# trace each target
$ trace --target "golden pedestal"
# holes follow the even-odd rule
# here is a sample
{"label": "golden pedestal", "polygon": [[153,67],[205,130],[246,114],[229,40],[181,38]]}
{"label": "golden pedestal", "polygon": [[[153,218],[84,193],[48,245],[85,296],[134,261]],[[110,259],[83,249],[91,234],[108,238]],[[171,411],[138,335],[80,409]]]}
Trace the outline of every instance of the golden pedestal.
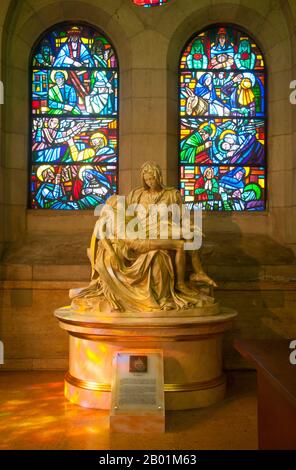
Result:
{"label": "golden pedestal", "polygon": [[70,339],[69,362],[69,370],[65,378],[65,395],[72,403],[91,408],[110,409],[111,391],[112,365],[113,352],[125,349],[162,349],[164,358],[165,410],[182,410],[209,406],[223,399],[225,392],[225,378],[222,371],[222,338],[225,331],[231,328],[232,322],[236,314],[234,310],[223,308],[216,314],[214,306],[209,315],[205,316],[197,309],[177,311],[165,311],[139,314],[102,317],[98,318],[75,312],[69,306],[56,310],[55,314],[61,327],[68,331]]}

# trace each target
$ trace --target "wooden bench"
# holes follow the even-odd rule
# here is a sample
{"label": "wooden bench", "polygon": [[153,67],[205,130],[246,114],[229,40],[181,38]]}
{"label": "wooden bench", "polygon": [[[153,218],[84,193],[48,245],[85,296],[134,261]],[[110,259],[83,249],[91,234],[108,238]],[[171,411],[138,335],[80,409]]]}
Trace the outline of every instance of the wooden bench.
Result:
{"label": "wooden bench", "polygon": [[236,340],[234,344],[236,350],[256,368],[257,372],[258,418],[258,439],[259,449],[296,449],[296,365],[290,364],[289,358],[292,351],[289,347],[291,340]]}

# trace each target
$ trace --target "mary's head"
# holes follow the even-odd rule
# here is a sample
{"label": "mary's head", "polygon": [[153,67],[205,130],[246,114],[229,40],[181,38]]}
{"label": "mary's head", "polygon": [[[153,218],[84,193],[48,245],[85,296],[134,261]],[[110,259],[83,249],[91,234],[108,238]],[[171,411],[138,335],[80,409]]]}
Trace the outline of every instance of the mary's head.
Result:
{"label": "mary's head", "polygon": [[159,190],[163,188],[163,182],[162,171],[160,167],[156,162],[152,161],[148,161],[142,165],[140,172],[141,176],[142,183],[144,188],[148,190],[151,189],[155,191]]}
{"label": "mary's head", "polygon": [[210,87],[212,83],[212,75],[209,73],[205,73],[199,78],[198,83],[201,87],[202,86]]}

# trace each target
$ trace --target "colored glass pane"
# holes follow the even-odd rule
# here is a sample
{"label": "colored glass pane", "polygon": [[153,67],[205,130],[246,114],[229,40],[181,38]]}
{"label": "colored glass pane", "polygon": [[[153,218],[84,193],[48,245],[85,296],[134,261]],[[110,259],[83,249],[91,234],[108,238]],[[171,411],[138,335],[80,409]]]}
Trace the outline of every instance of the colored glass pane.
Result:
{"label": "colored glass pane", "polygon": [[63,118],[51,116],[34,118],[33,122],[32,137],[33,162],[40,163],[73,163],[77,162],[100,163],[117,163],[118,158],[117,149],[117,122],[115,119],[87,118]]}
{"label": "colored glass pane", "polygon": [[168,3],[169,0],[133,0],[133,3],[138,6],[148,7],[159,6],[163,5],[164,4]]}
{"label": "colored glass pane", "polygon": [[237,166],[218,166],[202,165],[198,166],[182,165],[180,168],[180,190],[185,202],[198,209],[222,211],[260,211],[264,209],[265,205],[265,171],[264,167]]}
{"label": "colored glass pane", "polygon": [[[68,114],[75,116],[82,115],[86,116],[91,114],[102,115],[116,115],[117,111],[117,87],[118,85],[117,72],[113,71],[94,70],[90,72],[86,69],[77,71],[71,70],[34,70],[32,82],[32,110],[33,114],[63,115]],[[64,107],[66,103],[69,107]]]}
{"label": "colored glass pane", "polygon": [[31,110],[32,120],[31,144],[32,154],[31,189],[31,208],[70,209],[87,209],[105,201],[108,196],[117,190],[118,142],[118,74],[116,54],[110,42],[99,32],[93,28],[79,24],[62,24],[44,34],[32,52],[32,105]]}
{"label": "colored glass pane", "polygon": [[264,70],[264,63],[261,51],[255,42],[246,33],[235,27],[226,25],[215,26],[195,36],[188,44],[183,51],[180,64],[180,69],[222,70],[220,69],[231,70]]}
{"label": "colored glass pane", "polygon": [[64,25],[58,26],[51,30],[43,36],[34,49],[32,59],[32,63],[33,67],[75,68],[87,68],[91,67],[96,68],[117,68],[117,60],[115,52],[112,46],[109,42],[103,35],[93,28],[86,26],[77,24],[73,25]]}
{"label": "colored glass pane", "polygon": [[254,119],[231,119],[225,118],[206,120],[202,118],[181,118],[180,140],[180,163],[191,164],[234,164],[263,165],[265,161],[264,140],[264,120]]}
{"label": "colored glass pane", "polygon": [[112,194],[116,191],[117,183],[117,170],[116,165],[92,165],[88,164],[76,165],[58,165],[45,164],[41,165],[33,165],[31,179],[32,208],[68,210],[91,209],[102,203]]}
{"label": "colored glass pane", "polygon": [[[265,72],[262,54],[255,42],[244,31],[228,25],[218,25],[198,34],[185,47],[181,56],[179,89],[180,135],[179,155],[180,169],[180,188],[186,202],[206,210],[265,210],[265,204],[266,156]],[[205,178],[204,169],[209,176],[213,172],[205,166],[212,166],[214,172],[211,178]],[[233,178],[233,190],[225,184]],[[196,185],[201,185],[203,179],[206,187],[202,190]],[[239,178],[240,181],[235,191],[235,183]]]}
{"label": "colored glass pane", "polygon": [[212,116],[264,116],[264,73],[218,71],[214,72],[194,71],[182,71],[180,78],[180,112],[181,116],[189,115],[192,116],[199,116],[203,115]]}

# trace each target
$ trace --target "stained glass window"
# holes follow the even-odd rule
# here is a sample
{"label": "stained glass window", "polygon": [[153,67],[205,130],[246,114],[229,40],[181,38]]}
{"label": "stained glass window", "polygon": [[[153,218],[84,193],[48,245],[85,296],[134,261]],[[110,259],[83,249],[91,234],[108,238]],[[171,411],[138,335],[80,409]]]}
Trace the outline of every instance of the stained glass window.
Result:
{"label": "stained glass window", "polygon": [[227,211],[261,211],[265,209],[266,199],[266,154],[265,149],[266,143],[265,72],[262,54],[258,46],[247,33],[233,26],[227,25],[215,25],[193,37],[183,50],[180,61],[179,108],[180,112],[179,123],[180,136],[179,147],[180,189],[183,197],[190,207],[206,210]]}
{"label": "stained glass window", "polygon": [[59,25],[44,34],[32,51],[31,71],[32,89],[31,124],[31,153],[30,208],[57,209],[67,210],[90,209],[105,201],[108,196],[117,191],[118,157],[118,64],[116,54],[109,40],[98,31],[89,26],[74,23]]}
{"label": "stained glass window", "polygon": [[137,5],[137,6],[150,7],[155,6],[159,6],[168,3],[169,0],[133,0],[133,3]]}

